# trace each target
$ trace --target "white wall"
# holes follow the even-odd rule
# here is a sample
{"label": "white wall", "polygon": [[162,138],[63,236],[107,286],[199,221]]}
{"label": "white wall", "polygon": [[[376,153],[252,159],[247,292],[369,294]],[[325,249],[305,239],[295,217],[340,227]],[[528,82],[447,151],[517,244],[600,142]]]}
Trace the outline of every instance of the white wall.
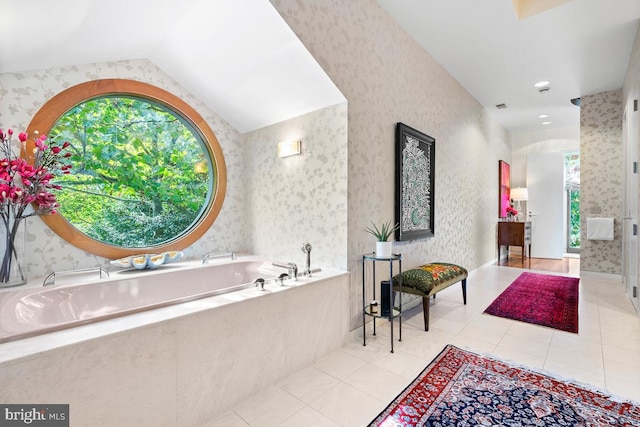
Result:
{"label": "white wall", "polygon": [[[581,261],[580,270],[618,275],[622,274],[622,244],[623,176],[622,119],[624,108],[621,89],[582,97],[581,116],[581,141],[580,145],[581,159]],[[586,220],[591,217],[614,217],[614,241],[589,240],[586,237]]]}
{"label": "white wall", "polygon": [[311,2],[292,0],[271,0],[278,11],[348,100],[348,268],[352,272],[351,295],[352,328],[361,323],[361,255],[374,249],[374,238],[364,231],[372,220],[378,223],[394,219],[395,180],[395,127],[397,122],[402,122],[436,138],[435,196],[435,237],[397,244],[395,250],[403,254],[403,268],[410,268],[426,262],[447,261],[472,269],[497,258],[496,240],[498,185],[498,159],[510,159],[509,137],[506,131],[495,123],[479,103],[421,47],[373,0],[318,0]]}
{"label": "white wall", "polygon": [[[312,244],[311,259],[312,265],[347,268],[347,104],[343,103],[257,130],[243,135],[244,178],[244,211],[246,238],[244,246],[252,253],[296,262],[301,272],[307,260],[301,250],[302,243],[307,242]],[[302,139],[302,155],[283,158],[277,158],[277,143],[293,139]]]}

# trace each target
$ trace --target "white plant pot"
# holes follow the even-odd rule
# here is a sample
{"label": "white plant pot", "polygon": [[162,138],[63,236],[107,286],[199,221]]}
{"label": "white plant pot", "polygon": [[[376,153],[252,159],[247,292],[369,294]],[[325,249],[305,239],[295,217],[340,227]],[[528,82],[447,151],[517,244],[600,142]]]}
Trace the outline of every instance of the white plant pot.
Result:
{"label": "white plant pot", "polygon": [[392,253],[392,242],[382,242],[378,241],[377,243],[376,241],[376,257],[379,258],[387,258],[391,257]]}

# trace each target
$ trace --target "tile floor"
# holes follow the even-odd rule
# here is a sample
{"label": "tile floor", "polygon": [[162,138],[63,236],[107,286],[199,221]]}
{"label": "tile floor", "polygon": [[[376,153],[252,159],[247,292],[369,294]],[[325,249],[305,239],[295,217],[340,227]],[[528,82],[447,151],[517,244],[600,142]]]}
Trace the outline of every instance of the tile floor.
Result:
{"label": "tile floor", "polygon": [[[618,281],[605,278],[582,277],[580,284],[579,335],[482,314],[483,310],[524,270],[488,265],[471,272],[468,281],[468,305],[462,305],[460,286],[455,285],[441,292],[431,307],[430,332],[423,331],[421,306],[407,311],[403,317],[402,342],[395,341],[395,353],[390,353],[389,321],[378,321],[377,336],[371,336],[372,326],[368,325],[367,346],[362,345],[361,337],[304,369],[207,424],[206,427],[319,426],[338,426],[349,427],[366,426],[448,343],[477,352],[485,353],[607,390],[614,395],[640,402],[640,319]],[[578,276],[575,270],[564,275]]]}

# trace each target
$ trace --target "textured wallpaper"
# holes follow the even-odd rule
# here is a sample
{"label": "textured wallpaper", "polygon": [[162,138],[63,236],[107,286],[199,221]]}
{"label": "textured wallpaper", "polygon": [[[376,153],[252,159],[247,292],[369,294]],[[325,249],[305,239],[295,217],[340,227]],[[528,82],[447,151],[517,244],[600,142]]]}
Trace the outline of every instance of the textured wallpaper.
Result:
{"label": "textured wallpaper", "polygon": [[[581,129],[580,142],[581,164],[581,210],[581,270],[620,275],[622,266],[622,234],[621,214],[623,210],[623,175],[622,118],[624,109],[621,90],[581,97]],[[586,240],[586,220],[591,217],[614,217],[614,241]]]}
{"label": "textured wallpaper", "polygon": [[397,122],[402,122],[436,138],[435,196],[435,237],[395,244],[395,252],[402,252],[404,269],[427,262],[446,261],[461,264],[469,270],[493,260],[497,255],[495,244],[497,209],[498,159],[510,159],[509,135],[493,122],[478,102],[372,0],[318,0],[311,2],[292,0],[270,0],[348,100],[348,267],[351,272],[352,328],[361,323],[361,254],[374,250],[374,238],[363,231],[370,221],[380,222],[394,219],[395,127]]}
{"label": "textured wallpaper", "polygon": [[[198,241],[185,251],[185,257],[200,258],[206,253],[232,250],[243,251],[244,233],[242,222],[236,219],[242,217],[244,198],[242,190],[243,154],[240,134],[233,128],[149,61],[141,59],[46,69],[29,72],[0,74],[0,127],[24,131],[38,109],[54,95],[69,87],[86,81],[107,78],[124,78],[146,82],[169,91],[186,101],[202,115],[215,133],[221,145],[227,166],[227,194],[222,210],[211,229]],[[27,252],[28,278],[33,279],[53,271],[62,271],[108,264],[108,260],[92,255],[74,247],[54,234],[38,217],[27,218]]]}
{"label": "textured wallpaper", "polygon": [[[311,261],[313,266],[330,266],[347,270],[347,104],[343,103],[314,112],[277,124],[244,134],[245,205],[244,214],[247,240],[244,245],[251,253],[272,256],[285,261],[297,263],[300,270],[305,264],[306,256],[301,250],[302,243],[307,242],[312,244]],[[302,155],[283,158],[277,158],[277,143],[288,140],[301,139]]]}

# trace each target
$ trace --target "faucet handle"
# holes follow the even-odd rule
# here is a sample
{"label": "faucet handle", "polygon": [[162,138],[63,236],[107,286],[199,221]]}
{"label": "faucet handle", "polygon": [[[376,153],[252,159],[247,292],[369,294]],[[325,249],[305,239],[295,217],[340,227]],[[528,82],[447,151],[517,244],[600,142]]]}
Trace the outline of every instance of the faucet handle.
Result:
{"label": "faucet handle", "polygon": [[283,273],[279,275],[277,279],[278,280],[280,281],[280,285],[283,286],[284,286],[284,281],[285,279],[289,279],[291,277],[290,275],[286,273]]}
{"label": "faucet handle", "polygon": [[308,253],[311,251],[312,247],[312,245],[308,242],[305,243],[304,242],[301,248],[301,249],[303,253]]}
{"label": "faucet handle", "polygon": [[257,278],[254,282],[256,286],[256,287],[260,287],[260,290],[263,291],[264,291],[265,280],[262,278]]}

